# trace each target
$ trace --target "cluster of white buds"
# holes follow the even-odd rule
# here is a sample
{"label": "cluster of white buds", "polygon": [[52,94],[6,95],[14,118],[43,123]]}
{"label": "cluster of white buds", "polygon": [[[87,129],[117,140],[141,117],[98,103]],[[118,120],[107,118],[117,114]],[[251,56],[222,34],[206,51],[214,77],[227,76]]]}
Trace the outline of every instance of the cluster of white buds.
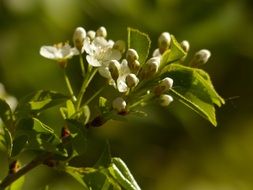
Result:
{"label": "cluster of white buds", "polygon": [[161,58],[159,57],[153,57],[151,58],[144,64],[139,73],[139,77],[142,79],[146,79],[151,78],[156,72],[157,74],[158,68],[159,70],[160,62]]}
{"label": "cluster of white buds", "polygon": [[112,105],[113,109],[117,111],[117,113],[122,114],[126,112],[126,108],[127,104],[125,100],[121,97],[117,97],[117,98],[113,100]]}
{"label": "cluster of white buds", "polygon": [[140,64],[138,60],[139,58],[138,52],[137,54],[136,50],[132,49],[128,49],[126,53],[126,60],[128,61],[128,65],[131,71],[136,74],[136,72],[137,74],[140,68]]}
{"label": "cluster of white buds", "polygon": [[211,55],[211,52],[210,51],[206,49],[201,49],[203,50],[198,50],[200,51],[196,52],[193,58],[190,62],[189,65],[192,67],[196,67],[206,64],[209,59]]}

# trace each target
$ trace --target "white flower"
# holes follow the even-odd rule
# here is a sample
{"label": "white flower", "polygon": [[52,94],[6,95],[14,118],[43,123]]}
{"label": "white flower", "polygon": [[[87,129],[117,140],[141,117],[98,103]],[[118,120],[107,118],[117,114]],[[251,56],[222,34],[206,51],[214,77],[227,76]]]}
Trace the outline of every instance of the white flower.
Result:
{"label": "white flower", "polygon": [[113,49],[114,42],[110,40],[108,42],[105,38],[101,37],[97,37],[92,41],[91,42],[89,38],[86,38],[84,41],[84,49],[88,55],[86,57],[87,62],[91,65],[95,67],[108,66],[108,62],[111,60],[118,60],[121,58],[121,54],[119,50]]}
{"label": "white flower", "polygon": [[[118,74],[117,72],[118,77],[117,80],[113,79],[113,78],[109,70],[108,66],[104,67],[100,67],[98,70],[100,74],[101,75],[106,78],[109,79],[109,84],[113,86],[118,89],[119,92],[126,92],[128,89],[128,87],[126,83],[126,78],[131,72],[128,66],[127,60],[123,59],[121,63],[117,64]],[[112,62],[115,62],[117,60],[112,60]]]}
{"label": "white flower", "polygon": [[42,46],[40,49],[40,55],[46,58],[58,61],[59,62],[66,61],[66,60],[71,58],[79,53],[77,49],[75,48],[73,48],[67,43],[64,44],[60,43],[53,46]]}

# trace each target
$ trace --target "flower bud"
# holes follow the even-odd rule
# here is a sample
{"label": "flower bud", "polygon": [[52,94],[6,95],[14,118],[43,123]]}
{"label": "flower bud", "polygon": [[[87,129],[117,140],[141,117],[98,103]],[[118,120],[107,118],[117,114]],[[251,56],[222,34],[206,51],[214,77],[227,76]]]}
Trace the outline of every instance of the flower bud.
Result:
{"label": "flower bud", "polygon": [[190,48],[190,45],[188,41],[186,40],[185,40],[180,43],[180,44],[182,48],[185,52],[188,52]]}
{"label": "flower bud", "polygon": [[171,87],[172,89],[173,83],[173,79],[172,79],[168,77],[165,78],[159,83],[160,84],[156,86],[154,90],[154,93],[159,96],[160,95],[165,92],[169,90]]}
{"label": "flower bud", "polygon": [[14,174],[18,172],[20,168],[20,163],[16,160],[14,160],[11,164],[10,162],[9,169],[9,174]]}
{"label": "flower bud", "polygon": [[126,78],[126,83],[129,88],[131,88],[137,86],[137,85],[139,82],[139,80],[136,75],[131,73],[132,74],[128,74]]}
{"label": "flower bud", "polygon": [[122,113],[126,111],[126,105],[127,105],[125,101],[122,97],[117,97],[117,98],[113,100],[112,105],[113,109],[115,109],[118,113]]}
{"label": "flower bud", "polygon": [[129,63],[133,63],[132,62],[139,59],[139,56],[136,50],[132,49],[128,49],[126,53],[126,58]]}
{"label": "flower bud", "polygon": [[130,68],[131,72],[136,73],[138,72],[140,68],[140,64],[138,60],[135,60],[131,62],[128,62],[128,67]]}
{"label": "flower bud", "polygon": [[211,55],[211,52],[209,50],[203,49],[199,51],[195,53],[195,54],[189,65],[193,67],[195,67],[205,64],[207,62]]}
{"label": "flower bud", "polygon": [[162,54],[169,48],[171,41],[171,37],[169,33],[168,32],[164,32],[159,36],[158,41],[158,45],[160,53]]}
{"label": "flower bud", "polygon": [[106,38],[107,36],[107,31],[105,27],[101,26],[96,32],[96,36],[101,37],[102,37]]}
{"label": "flower bud", "polygon": [[160,96],[160,105],[164,107],[168,106],[172,101],[173,103],[173,97],[169,95],[165,94],[164,94]]}
{"label": "flower bud", "polygon": [[116,60],[112,60],[109,62],[109,66],[108,67],[112,78],[115,82],[118,78],[119,76],[120,63]]}
{"label": "flower bud", "polygon": [[83,42],[86,36],[86,32],[84,28],[82,27],[77,27],[75,30],[73,37],[73,41],[76,48],[81,52],[83,46]]}
{"label": "flower bud", "polygon": [[95,38],[96,34],[96,32],[91,30],[87,32],[87,36],[91,39],[89,40],[93,40]]}
{"label": "flower bud", "polygon": [[119,50],[121,53],[122,55],[125,51],[126,46],[124,41],[120,40],[119,40],[115,42],[113,46],[113,48]]}
{"label": "flower bud", "polygon": [[143,79],[152,77],[158,70],[160,65],[160,57],[153,57],[151,58],[146,62],[144,66],[140,72],[140,77]]}
{"label": "flower bud", "polygon": [[161,55],[159,49],[158,48],[154,50],[152,56],[155,57],[160,57]]}
{"label": "flower bud", "polygon": [[69,137],[71,134],[69,130],[65,125],[63,128],[62,126],[61,135],[62,140],[63,139]]}

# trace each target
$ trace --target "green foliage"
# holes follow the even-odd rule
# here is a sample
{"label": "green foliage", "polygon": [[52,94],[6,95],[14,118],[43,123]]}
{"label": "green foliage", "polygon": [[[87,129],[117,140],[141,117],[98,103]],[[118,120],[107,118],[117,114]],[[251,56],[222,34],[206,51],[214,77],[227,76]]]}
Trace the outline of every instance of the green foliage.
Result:
{"label": "green foliage", "polygon": [[13,143],[13,147],[12,156],[16,156],[18,154],[23,150],[30,150],[43,151],[50,152],[61,155],[66,156],[66,152],[60,149],[59,149],[58,145],[62,142],[61,141],[50,127],[35,118],[26,118],[28,119],[23,119],[19,121],[15,134]]}
{"label": "green foliage", "polygon": [[13,183],[6,189],[8,190],[22,190],[23,188],[23,186],[25,182],[25,176],[23,176],[21,177]]}
{"label": "green foliage", "polygon": [[4,100],[0,99],[0,117],[5,125],[8,127],[12,127],[13,125],[14,120],[12,112],[10,107]]}
{"label": "green foliage", "polygon": [[166,65],[167,65],[174,62],[178,61],[185,56],[186,56],[187,53],[182,49],[181,45],[177,42],[176,38],[172,35],[171,36],[171,44],[170,49],[166,50],[162,56],[160,66],[162,68]]}
{"label": "green foliage", "polygon": [[144,33],[139,31],[139,30],[131,28],[128,28],[128,48],[131,48],[136,50],[137,51],[139,56],[139,60],[141,64],[144,64],[149,54],[150,47],[151,45],[151,41],[148,35]]}
{"label": "green foliage", "polygon": [[24,115],[25,116],[30,113],[31,114],[35,115],[45,110],[53,107],[63,103],[68,99],[68,97],[57,92],[45,90],[40,90],[38,91],[33,93],[27,96],[19,102],[17,109],[18,114]]}
{"label": "green foliage", "polygon": [[171,64],[167,69],[163,76],[170,77],[175,81],[173,89],[171,89],[171,94],[177,99],[206,119],[209,120],[215,127],[217,124],[215,114],[215,109],[214,105],[220,106],[225,103],[223,99],[218,95],[213,86],[208,74],[202,70],[188,67],[177,64]]}

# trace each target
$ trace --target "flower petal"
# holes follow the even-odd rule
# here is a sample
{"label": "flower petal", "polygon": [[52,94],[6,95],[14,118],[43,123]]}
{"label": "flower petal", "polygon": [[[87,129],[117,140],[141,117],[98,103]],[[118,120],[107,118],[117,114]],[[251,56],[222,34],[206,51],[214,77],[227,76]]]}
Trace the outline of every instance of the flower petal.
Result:
{"label": "flower petal", "polygon": [[103,67],[99,67],[98,70],[99,74],[103,77],[109,79],[111,78],[111,75],[108,67],[107,67],[101,66]]}
{"label": "flower petal", "polygon": [[95,67],[100,67],[101,65],[101,63],[96,59],[92,56],[91,55],[87,55],[86,58],[87,62],[91,65]]}
{"label": "flower petal", "polygon": [[57,54],[56,56],[57,50],[57,48],[53,46],[42,46],[40,49],[40,55],[46,58],[51,59],[58,59]]}
{"label": "flower petal", "polygon": [[119,77],[117,81],[117,87],[120,93],[121,92],[126,92],[128,89],[128,87],[124,80],[121,79],[124,79]]}

